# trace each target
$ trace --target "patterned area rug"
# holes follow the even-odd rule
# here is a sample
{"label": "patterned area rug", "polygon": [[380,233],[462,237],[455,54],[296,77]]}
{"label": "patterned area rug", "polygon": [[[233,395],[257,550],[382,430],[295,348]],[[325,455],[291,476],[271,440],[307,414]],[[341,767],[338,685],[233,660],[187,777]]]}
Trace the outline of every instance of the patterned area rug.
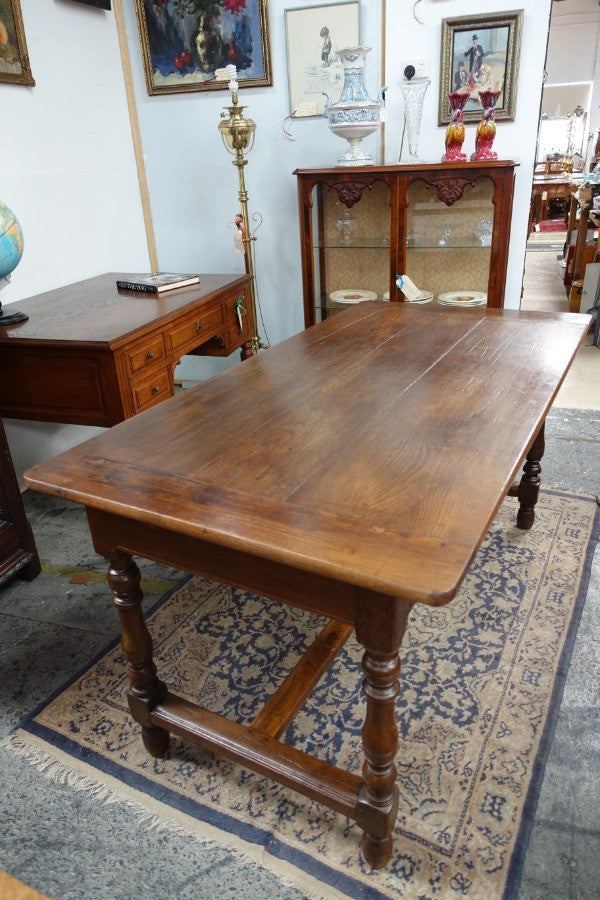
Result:
{"label": "patterned area rug", "polygon": [[561,232],[566,233],[567,227],[564,218],[553,220],[542,220],[535,226],[535,230],[543,233],[554,232]]}
{"label": "patterned area rug", "polygon": [[[399,726],[398,780],[400,803],[392,860],[383,870],[371,872],[359,856],[360,830],[350,821],[259,776],[174,738],[169,756],[156,760],[147,755],[126,707],[124,666],[119,646],[113,646],[25,721],[10,739],[11,748],[52,777],[107,803],[122,800],[134,806],[146,827],[173,828],[204,842],[218,843],[270,870],[311,897],[514,897],[586,587],[598,524],[597,505],[594,499],[546,491],[540,497],[535,527],[527,533],[514,527],[516,502],[505,501],[456,599],[444,608],[415,607],[401,653],[403,667],[397,713]],[[148,616],[159,672],[173,690],[220,713],[248,723],[322,625],[318,617],[198,578],[191,578],[157,605]],[[284,736],[285,741],[356,772],[361,767],[360,732],[363,719],[359,647],[351,638]]]}

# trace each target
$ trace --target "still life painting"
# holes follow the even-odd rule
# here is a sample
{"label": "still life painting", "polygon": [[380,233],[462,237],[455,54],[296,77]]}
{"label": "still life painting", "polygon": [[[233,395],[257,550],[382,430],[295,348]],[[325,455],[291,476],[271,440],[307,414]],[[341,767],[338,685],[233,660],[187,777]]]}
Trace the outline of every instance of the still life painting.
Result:
{"label": "still life painting", "polygon": [[236,65],[239,87],[271,85],[271,73],[267,13],[267,0],[135,0],[148,94],[174,93],[227,88],[227,80],[217,80],[217,71],[231,64]]}
{"label": "still life painting", "polygon": [[478,16],[460,17],[442,20],[442,37],[439,124],[449,123],[451,119],[451,109],[447,94],[452,92],[467,93],[468,97],[464,109],[464,121],[478,121],[481,117],[480,91],[500,91],[495,108],[495,119],[514,120],[523,12],[519,11]]}
{"label": "still life painting", "polygon": [[33,86],[35,82],[32,76],[27,49],[20,5],[18,0],[0,0],[0,82]]}
{"label": "still life painting", "polygon": [[289,9],[285,11],[290,105],[290,113],[296,117],[323,115],[327,93],[332,103],[339,100],[344,82],[344,69],[337,50],[359,45],[359,2],[343,2],[316,6]]}

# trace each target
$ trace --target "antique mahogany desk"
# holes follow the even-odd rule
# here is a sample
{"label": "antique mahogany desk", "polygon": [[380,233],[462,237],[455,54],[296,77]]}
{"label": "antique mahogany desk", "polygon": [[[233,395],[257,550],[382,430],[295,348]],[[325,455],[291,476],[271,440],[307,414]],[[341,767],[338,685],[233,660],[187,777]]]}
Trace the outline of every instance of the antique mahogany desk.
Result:
{"label": "antique mahogany desk", "polygon": [[[283,343],[29,471],[24,478],[29,486],[85,505],[96,550],[110,560],[108,578],[122,623],[122,646],[128,662],[130,710],[140,726],[146,748],[156,756],[167,751],[170,731],[256,770],[356,820],[363,830],[363,849],[368,863],[379,868],[389,859],[397,807],[395,699],[399,689],[399,648],[413,604],[441,605],[451,601],[524,457],[524,472],[519,489],[521,527],[531,527],[538,488],[545,416],[589,323],[589,317],[566,313],[553,315],[484,309],[423,309],[400,303],[365,303],[341,313]],[[172,694],[158,676],[141,607],[140,575],[133,553],[197,573],[324,615],[330,622],[248,728]],[[363,775],[352,774],[280,742],[279,738],[353,628],[365,651],[363,660],[366,715],[363,731]]]}
{"label": "antique mahogany desk", "polygon": [[[84,425],[111,426],[165,399],[174,393],[174,368],[183,354],[226,355],[241,347],[243,360],[252,354],[252,330],[248,275],[201,275],[200,284],[152,295],[116,289],[116,278],[128,278],[127,273],[108,273],[17,302],[17,309],[30,317],[26,322],[0,328],[0,416]],[[238,317],[240,305],[245,314]]]}

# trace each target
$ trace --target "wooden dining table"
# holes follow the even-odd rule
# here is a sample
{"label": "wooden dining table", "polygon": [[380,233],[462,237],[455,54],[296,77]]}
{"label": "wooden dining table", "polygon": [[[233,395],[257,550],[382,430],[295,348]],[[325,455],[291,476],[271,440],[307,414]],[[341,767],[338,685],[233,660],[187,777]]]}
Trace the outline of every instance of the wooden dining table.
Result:
{"label": "wooden dining table", "polygon": [[[394,706],[399,689],[399,650],[413,604],[441,605],[452,601],[490,524],[507,493],[518,495],[518,526],[532,527],[539,487],[545,416],[589,326],[589,316],[375,302],[357,305],[27,471],[27,486],[85,505],[95,549],[109,560],[108,579],[121,622],[123,650],[128,663],[130,709],[151,755],[165,754],[171,732],[263,774],[355,820],[363,830],[362,849],[369,865],[380,868],[389,860],[398,802],[395,759],[399,745]],[[134,554],[203,575],[327,617],[327,625],[250,725],[239,724],[173,694],[158,676],[141,604],[140,575]],[[352,631],[362,646],[366,710],[362,735],[364,766],[358,775],[281,742],[280,737]]]}

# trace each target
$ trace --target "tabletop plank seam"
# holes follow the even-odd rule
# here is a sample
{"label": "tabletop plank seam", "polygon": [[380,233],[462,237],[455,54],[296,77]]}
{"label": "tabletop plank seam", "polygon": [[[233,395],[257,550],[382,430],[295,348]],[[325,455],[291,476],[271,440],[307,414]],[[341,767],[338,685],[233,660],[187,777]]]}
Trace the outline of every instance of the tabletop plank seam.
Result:
{"label": "tabletop plank seam", "polygon": [[[479,318],[466,333],[454,341],[452,345],[414,379],[408,384],[391,400],[385,406],[378,410],[377,414],[346,444],[345,450],[349,449],[363,435],[372,427],[374,422],[381,417],[403,396],[445,359],[456,347],[476,330],[484,320]],[[285,502],[290,501],[305,485],[311,479],[328,465],[330,461],[326,460],[301,482],[285,498]],[[377,346],[381,347],[394,338],[389,338]]]}

